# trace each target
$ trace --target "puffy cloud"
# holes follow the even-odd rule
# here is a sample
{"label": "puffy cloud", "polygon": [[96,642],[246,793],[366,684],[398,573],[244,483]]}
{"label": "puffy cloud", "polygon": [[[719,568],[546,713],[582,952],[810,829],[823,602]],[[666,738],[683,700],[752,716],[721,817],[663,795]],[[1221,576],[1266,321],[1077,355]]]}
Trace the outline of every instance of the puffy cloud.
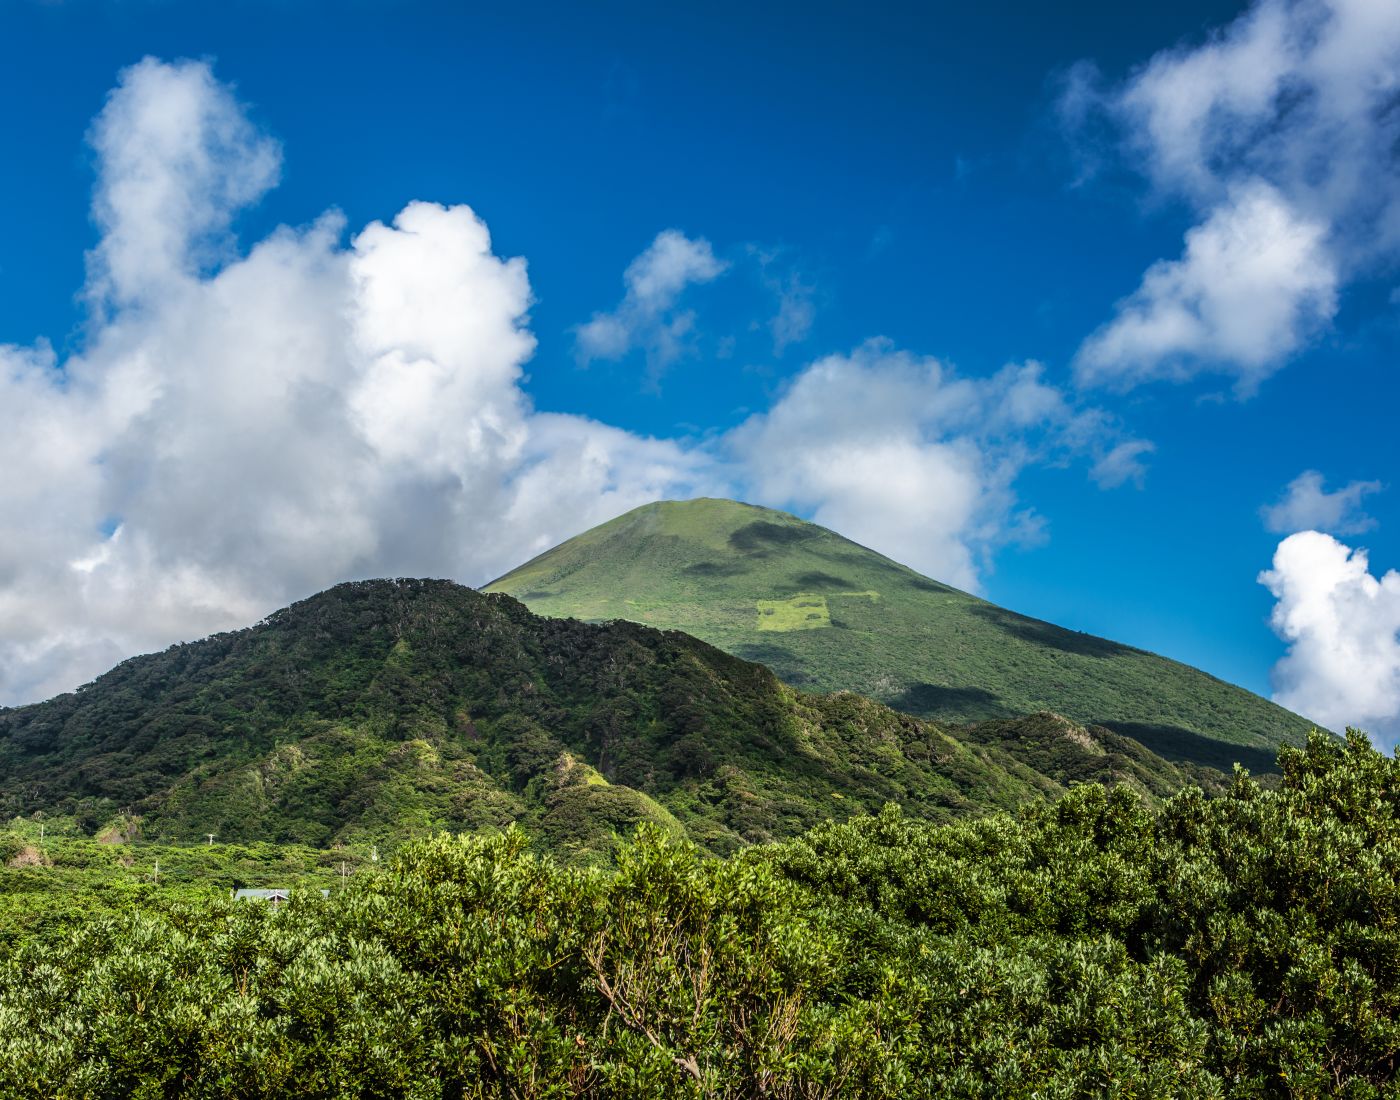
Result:
{"label": "puffy cloud", "polygon": [[1087,341],[1079,359],[1085,382],[1130,385],[1154,378],[1183,378],[1205,368],[1238,375],[1245,391],[1281,363],[1333,316],[1337,286],[1394,260],[1400,245],[1400,189],[1395,172],[1400,122],[1400,7],[1382,0],[1257,0],[1251,9],[1203,44],[1163,51],[1116,89],[1103,90],[1088,67],[1076,67],[1061,103],[1061,117],[1081,134],[1112,128],[1162,195],[1184,199],[1200,211],[1202,223],[1188,234],[1183,258],[1150,268],[1139,291],[1120,305],[1117,317]]}
{"label": "puffy cloud", "polygon": [[1183,258],[1159,262],[1148,269],[1138,290],[1118,305],[1116,317],[1085,341],[1075,360],[1080,382],[1125,387],[1156,378],[1182,379],[1227,361],[1237,373],[1239,391],[1247,393],[1335,315],[1338,275],[1325,244],[1325,226],[1300,219],[1273,188],[1260,184],[1241,189],[1187,234]]}
{"label": "puffy cloud", "polygon": [[809,511],[815,520],[923,572],[964,588],[975,590],[989,550],[1007,542],[1032,540],[1039,536],[1040,518],[1017,506],[1012,483],[1028,463],[1116,446],[1113,426],[1100,411],[1076,409],[1060,390],[1044,382],[1039,364],[1010,365],[988,379],[960,377],[938,361],[898,351],[884,341],[870,341],[849,355],[825,357],[798,374],[769,412],[752,417],[726,440],[756,501]]}
{"label": "puffy cloud", "polygon": [[1331,493],[1325,490],[1323,474],[1315,470],[1307,470],[1290,482],[1281,500],[1260,510],[1267,530],[1276,533],[1287,534],[1311,529],[1345,535],[1362,533],[1376,526],[1376,521],[1362,510],[1362,500],[1366,495],[1380,491],[1383,487],[1379,481],[1355,481]]}
{"label": "puffy cloud", "polygon": [[712,281],[725,272],[727,265],[716,257],[709,242],[702,238],[692,240],[677,230],[670,229],[660,232],[650,245],[630,263],[624,274],[625,295],[613,312],[598,313],[575,330],[576,350],[580,362],[619,359],[638,347],[645,352],[650,380],[655,383],[664,369],[687,352],[695,318],[693,312],[678,308],[679,299],[688,287]]}
{"label": "puffy cloud", "polygon": [[93,212],[103,240],[90,258],[97,290],[121,303],[137,300],[230,255],[229,228],[233,215],[276,184],[282,160],[278,144],[256,130],[229,89],[217,83],[207,65],[189,61],[169,66],[149,57],[123,73],[121,82],[96,120],[89,137],[102,167]]}
{"label": "puffy cloud", "polygon": [[1350,249],[1392,249],[1400,238],[1400,195],[1394,185],[1395,140],[1400,130],[1394,111],[1400,87],[1400,11],[1384,0],[1260,0],[1247,12],[1203,46],[1161,52],[1122,89],[1116,106],[1134,129],[1134,140],[1158,186],[1211,203],[1240,178],[1260,178],[1274,183],[1306,215],[1338,224]]}
{"label": "puffy cloud", "polygon": [[1289,644],[1287,655],[1274,668],[1275,701],[1337,731],[1349,725],[1365,729],[1380,743],[1392,747],[1400,737],[1400,574],[1392,570],[1379,578],[1371,574],[1367,555],[1315,530],[1291,535],[1278,546],[1271,569],[1258,578],[1278,600],[1270,619],[1276,633]]}
{"label": "puffy cloud", "polygon": [[[613,311],[597,312],[573,330],[576,357],[582,365],[597,360],[619,360],[637,351],[646,359],[648,384],[654,387],[671,364],[698,351],[699,335],[696,311],[682,306],[681,300],[691,287],[708,283],[731,271],[731,263],[718,259],[710,242],[702,238],[690,239],[674,228],[660,232],[650,245],[628,265],[624,273],[625,296]],[[768,329],[774,356],[782,356],[788,348],[806,340],[816,319],[816,288],[781,249],[749,244],[738,250],[740,264],[752,278],[756,287],[773,296],[777,310],[765,323],[753,319],[748,330]],[[720,340],[719,358],[731,356],[737,339],[732,334]]]}
{"label": "puffy cloud", "polygon": [[[479,584],[558,539],[651,498],[721,490],[704,453],[623,433],[582,418],[535,415],[520,387],[521,369],[535,346],[526,324],[531,295],[524,262],[495,257],[486,227],[468,207],[411,203],[390,224],[372,223],[345,245],[338,216],[274,233],[240,257],[227,238],[231,218],[276,179],[278,147],[252,127],[235,99],[202,64],[147,61],[125,71],[91,133],[99,164],[95,208],[102,237],[93,254],[91,294],[99,309],[85,349],[60,364],[47,348],[0,348],[0,406],[7,410],[0,460],[12,475],[0,480],[0,703],[24,701],[77,685],[126,655],[253,621],[280,604],[349,577],[390,574],[447,575]],[[636,280],[642,294],[665,295],[668,271],[660,261]]]}

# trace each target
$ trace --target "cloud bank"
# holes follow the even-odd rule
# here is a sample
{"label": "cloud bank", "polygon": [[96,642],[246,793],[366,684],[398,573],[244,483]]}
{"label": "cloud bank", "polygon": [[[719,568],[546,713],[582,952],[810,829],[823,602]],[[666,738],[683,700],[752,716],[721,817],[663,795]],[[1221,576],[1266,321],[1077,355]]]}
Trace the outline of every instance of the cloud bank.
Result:
{"label": "cloud bank", "polygon": [[1400,115],[1400,6],[1382,0],[1258,0],[1245,14],[1201,45],[1164,51],[1119,86],[1104,89],[1091,66],[1076,66],[1061,104],[1062,116],[1083,132],[1109,130],[1163,198],[1186,202],[1200,214],[1199,224],[1187,233],[1182,257],[1154,264],[1108,322],[1081,347],[1077,365],[1083,383],[1124,387],[1159,378],[1182,380],[1206,371],[1234,376],[1237,390],[1246,395],[1331,322],[1339,287],[1394,260],[1400,249],[1400,189],[1396,173]]}
{"label": "cloud bank", "polygon": [[1353,549],[1322,532],[1306,531],[1289,536],[1277,547],[1272,568],[1258,578],[1278,600],[1270,620],[1275,631],[1290,647],[1273,671],[1275,701],[1336,731],[1350,725],[1365,729],[1380,743],[1392,749],[1400,738],[1400,573],[1391,570],[1379,578],[1371,574],[1365,550]]}
{"label": "cloud bank", "polygon": [[[770,409],[731,432],[696,440],[647,438],[580,416],[537,413],[522,388],[522,370],[537,346],[528,324],[532,295],[525,260],[496,256],[486,225],[469,207],[416,202],[351,234],[335,212],[240,249],[229,230],[236,215],[277,183],[283,153],[204,64],[147,60],[123,72],[90,132],[98,166],[93,208],[99,239],[89,256],[87,340],[63,361],[46,345],[1,347],[0,520],[0,705],[31,701],[80,684],[124,657],[255,621],[276,607],[342,580],[381,575],[435,575],[479,585],[560,540],[650,500],[715,494],[797,509],[929,574],[974,589],[994,547],[1035,535],[1039,520],[1016,504],[1013,480],[1030,463],[1085,459],[1111,471],[1108,482],[1134,477],[1142,449],[1101,412],[1075,404],[1029,363],[977,380],[876,341],[798,372]],[[708,243],[667,230],[626,271],[623,303],[577,331],[598,355],[637,345],[665,358],[682,346],[689,322],[677,308],[681,292],[724,271]]]}

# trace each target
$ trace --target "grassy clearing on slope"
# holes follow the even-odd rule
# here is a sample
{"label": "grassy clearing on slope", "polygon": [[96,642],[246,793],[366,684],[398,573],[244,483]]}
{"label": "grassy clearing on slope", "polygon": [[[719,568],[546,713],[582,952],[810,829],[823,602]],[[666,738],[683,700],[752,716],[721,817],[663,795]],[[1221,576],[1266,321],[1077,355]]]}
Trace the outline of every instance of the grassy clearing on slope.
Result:
{"label": "grassy clearing on slope", "polygon": [[801,595],[784,600],[756,600],[758,615],[757,628],[761,631],[783,632],[797,630],[829,628],[831,622],[829,609],[824,596]]}
{"label": "grassy clearing on slope", "polygon": [[866,599],[876,603],[879,599],[879,593],[874,591],[834,592],[827,595],[808,593],[801,593],[787,598],[755,601],[758,614],[757,627],[758,631],[776,631],[780,632],[827,628],[833,626],[829,598]]}

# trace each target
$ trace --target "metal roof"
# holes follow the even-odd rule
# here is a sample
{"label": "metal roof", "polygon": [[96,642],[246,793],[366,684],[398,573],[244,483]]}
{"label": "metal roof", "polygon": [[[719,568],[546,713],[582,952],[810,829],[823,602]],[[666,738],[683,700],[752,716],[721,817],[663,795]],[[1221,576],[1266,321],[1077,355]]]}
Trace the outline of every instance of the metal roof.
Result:
{"label": "metal roof", "polygon": [[[287,888],[243,888],[234,891],[233,896],[235,900],[244,900],[285,901],[289,899],[291,891]],[[329,889],[321,889],[320,892],[323,897],[329,897]]]}

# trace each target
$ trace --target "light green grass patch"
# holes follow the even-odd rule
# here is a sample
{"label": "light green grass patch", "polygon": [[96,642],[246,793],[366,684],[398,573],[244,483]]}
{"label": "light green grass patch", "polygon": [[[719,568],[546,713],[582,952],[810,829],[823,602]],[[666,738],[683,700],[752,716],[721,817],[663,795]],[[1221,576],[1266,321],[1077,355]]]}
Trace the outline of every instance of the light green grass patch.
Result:
{"label": "light green grass patch", "polygon": [[756,600],[758,614],[757,629],[761,631],[775,631],[782,632],[830,627],[831,623],[829,609],[825,597],[820,595],[799,594],[784,600]]}

